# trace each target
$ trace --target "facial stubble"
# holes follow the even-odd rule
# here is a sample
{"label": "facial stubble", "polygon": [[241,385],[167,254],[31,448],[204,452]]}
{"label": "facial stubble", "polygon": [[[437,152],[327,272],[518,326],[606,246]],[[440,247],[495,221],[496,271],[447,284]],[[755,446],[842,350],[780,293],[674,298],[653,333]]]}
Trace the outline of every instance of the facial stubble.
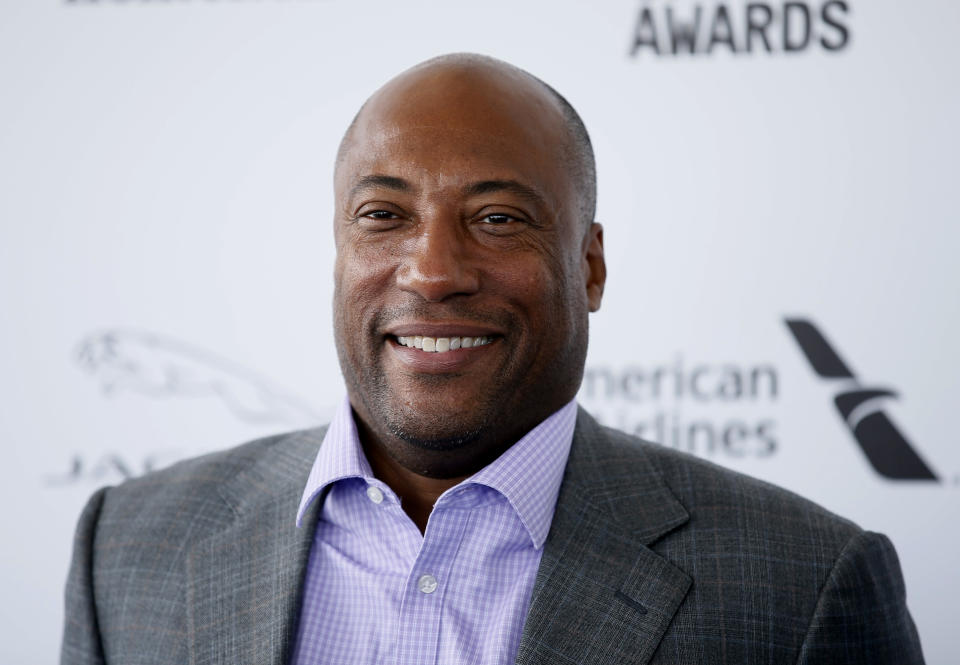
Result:
{"label": "facial stubble", "polygon": [[[381,332],[386,322],[405,319],[429,320],[429,316],[412,308],[398,308],[380,311],[365,329],[363,347],[345,344],[346,329],[343,310],[338,307],[335,313],[336,344],[341,367],[359,418],[358,427],[376,441],[365,441],[365,445],[376,445],[403,466],[429,477],[451,477],[472,472],[493,460],[541,420],[572,398],[580,381],[586,349],[586,326],[570,320],[567,341],[548,362],[538,356],[543,349],[535,348],[528,354],[514,354],[509,346],[533,337],[509,311],[479,312],[475,309],[450,305],[444,308],[445,316],[467,320],[512,332],[493,343],[508,345],[504,361],[470,398],[470,409],[423,410],[404,403],[393,387],[385,367],[386,341]],[[429,394],[441,394],[445,387],[464,378],[459,374],[416,374],[417,389]],[[553,301],[551,317],[572,317],[569,303],[563,303],[562,288]],[[545,397],[556,394],[558,390],[565,394],[561,404],[543,403]],[[541,377],[531,374],[539,365]]]}

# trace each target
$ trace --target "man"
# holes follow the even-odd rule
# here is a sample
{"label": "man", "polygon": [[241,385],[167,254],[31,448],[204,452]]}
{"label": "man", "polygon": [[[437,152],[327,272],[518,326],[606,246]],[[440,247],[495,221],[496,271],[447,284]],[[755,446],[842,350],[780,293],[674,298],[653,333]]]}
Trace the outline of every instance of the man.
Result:
{"label": "man", "polygon": [[602,230],[594,221],[595,174],[590,141],[576,113],[558,93],[524,71],[484,56],[458,55],[433,59],[398,76],[369,98],[343,139],[335,174],[335,336],[349,399],[327,429],[280,436],[181,464],[95,495],[81,517],[68,587],[63,663],[916,663],[923,662],[892,544],[783,490],[600,426],[574,404],[586,357],[588,313],[599,308],[605,280]]}

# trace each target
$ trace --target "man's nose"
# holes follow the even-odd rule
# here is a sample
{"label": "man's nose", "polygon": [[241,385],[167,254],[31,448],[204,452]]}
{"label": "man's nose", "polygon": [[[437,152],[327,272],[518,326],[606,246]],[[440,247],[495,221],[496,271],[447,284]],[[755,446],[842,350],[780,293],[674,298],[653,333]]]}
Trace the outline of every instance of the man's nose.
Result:
{"label": "man's nose", "polygon": [[466,232],[447,218],[421,222],[420,233],[408,244],[397,274],[397,281],[400,288],[418,294],[428,302],[438,302],[454,295],[469,295],[479,290],[479,276]]}

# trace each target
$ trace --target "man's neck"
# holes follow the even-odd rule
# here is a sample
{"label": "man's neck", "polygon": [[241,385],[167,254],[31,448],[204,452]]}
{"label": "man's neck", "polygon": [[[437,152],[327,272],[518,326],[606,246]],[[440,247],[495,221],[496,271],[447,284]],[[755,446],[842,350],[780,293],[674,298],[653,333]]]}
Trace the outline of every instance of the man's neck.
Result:
{"label": "man's neck", "polygon": [[374,430],[363,416],[362,410],[352,403],[354,420],[361,444],[374,476],[389,486],[400,499],[402,508],[423,534],[435,503],[444,492],[480,470],[498,458],[507,449],[557,409],[545,408],[531,413],[526,422],[516,423],[512,429],[500,428],[486,433],[468,446],[447,450],[429,450],[411,444],[389,433]]}
{"label": "man's neck", "polygon": [[418,474],[405,468],[384,454],[383,450],[376,446],[364,446],[367,458],[375,477],[387,484],[400,498],[402,508],[422,533],[425,533],[426,526],[434,505],[439,497],[448,489],[470,476],[463,476],[452,478],[432,478]]}

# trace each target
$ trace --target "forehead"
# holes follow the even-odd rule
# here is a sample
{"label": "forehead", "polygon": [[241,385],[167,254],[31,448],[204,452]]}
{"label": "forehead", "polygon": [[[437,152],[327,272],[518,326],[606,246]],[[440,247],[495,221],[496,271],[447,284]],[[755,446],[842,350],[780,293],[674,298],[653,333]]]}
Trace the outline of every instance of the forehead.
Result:
{"label": "forehead", "polygon": [[548,195],[561,196],[572,187],[565,156],[569,139],[563,116],[558,104],[544,87],[523,73],[442,69],[404,75],[387,84],[367,102],[345,142],[337,174],[338,195],[344,194],[351,181],[369,174],[395,175],[429,186],[440,187],[462,185],[471,180],[496,178],[525,181],[544,189]]}

